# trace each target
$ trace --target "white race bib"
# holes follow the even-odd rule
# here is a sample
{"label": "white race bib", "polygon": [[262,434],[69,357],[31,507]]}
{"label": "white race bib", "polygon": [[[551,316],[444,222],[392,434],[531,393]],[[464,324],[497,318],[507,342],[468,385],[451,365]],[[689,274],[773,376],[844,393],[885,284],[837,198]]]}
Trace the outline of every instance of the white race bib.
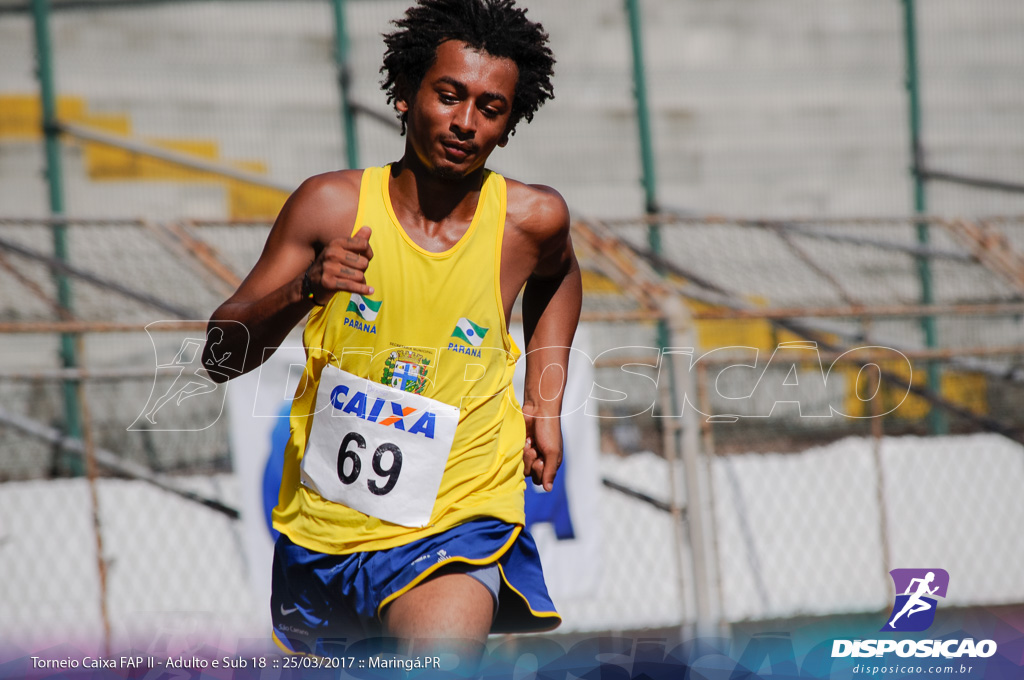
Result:
{"label": "white race bib", "polygon": [[324,498],[386,521],[408,527],[425,527],[429,522],[459,421],[459,408],[364,379],[328,364],[322,371],[317,395],[315,416],[301,465],[302,483]]}

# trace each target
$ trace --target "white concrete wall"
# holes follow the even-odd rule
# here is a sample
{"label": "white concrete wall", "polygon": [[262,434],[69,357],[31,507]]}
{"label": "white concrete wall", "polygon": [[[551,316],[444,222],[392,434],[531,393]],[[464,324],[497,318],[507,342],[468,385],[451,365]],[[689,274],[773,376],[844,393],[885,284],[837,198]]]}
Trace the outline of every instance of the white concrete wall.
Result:
{"label": "white concrete wall", "polygon": [[[664,205],[745,215],[898,214],[910,207],[900,4],[889,0],[844,1],[776,0],[772,2],[648,0],[643,5],[661,201]],[[85,97],[95,111],[128,112],[139,136],[213,138],[225,157],[263,159],[275,179],[296,184],[307,175],[340,166],[344,159],[331,54],[332,19],[326,2],[252,3],[173,3],[149,8],[63,12],[52,19],[59,89]],[[494,165],[515,176],[559,186],[577,212],[602,216],[635,214],[643,207],[631,92],[628,33],[621,1],[592,0],[585,2],[533,2],[530,13],[548,27],[558,60],[555,99],[494,158]],[[928,160],[942,167],[1018,181],[1024,174],[1024,95],[1018,85],[1024,56],[1018,37],[1024,29],[1024,8],[1013,0],[997,0],[969,8],[953,0],[935,0],[918,7]],[[221,202],[178,186],[164,196],[155,188],[81,186],[81,172],[71,158],[67,168],[71,210],[92,213],[216,214]],[[377,75],[382,49],[379,35],[406,2],[349,2],[356,96],[385,112]],[[42,194],[27,188],[38,177],[39,155],[32,147],[3,141],[0,153],[0,204],[6,213],[40,212]],[[26,17],[0,14],[0,92],[33,91],[31,28]],[[1024,212],[1024,196],[935,187],[931,201],[936,211],[972,214]],[[387,162],[401,154],[401,142],[379,122],[363,121],[360,132],[364,163]]]}

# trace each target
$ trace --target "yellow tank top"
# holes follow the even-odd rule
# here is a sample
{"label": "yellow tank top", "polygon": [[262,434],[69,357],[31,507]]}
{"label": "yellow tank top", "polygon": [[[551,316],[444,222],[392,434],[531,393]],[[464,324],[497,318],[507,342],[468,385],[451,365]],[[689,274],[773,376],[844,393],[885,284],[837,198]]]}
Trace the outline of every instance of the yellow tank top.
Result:
{"label": "yellow tank top", "polygon": [[[304,330],[307,363],[293,402],[279,503],[273,514],[273,526],[298,544],[324,553],[339,554],[396,547],[479,517],[494,517],[513,524],[524,523],[522,450],[525,438],[525,424],[512,388],[512,377],[520,352],[507,332],[499,283],[501,247],[506,211],[506,185],[503,176],[487,172],[472,223],[455,247],[437,254],[419,247],[406,233],[395,215],[389,195],[390,168],[369,168],[363,172],[354,231],[366,224],[373,230],[370,241],[374,254],[365,275],[374,292],[370,297],[338,292],[325,306],[313,308]],[[314,419],[315,403],[321,372],[328,363],[352,374],[459,407],[458,425],[428,526],[413,529],[384,521],[323,498],[301,483],[300,464]]]}

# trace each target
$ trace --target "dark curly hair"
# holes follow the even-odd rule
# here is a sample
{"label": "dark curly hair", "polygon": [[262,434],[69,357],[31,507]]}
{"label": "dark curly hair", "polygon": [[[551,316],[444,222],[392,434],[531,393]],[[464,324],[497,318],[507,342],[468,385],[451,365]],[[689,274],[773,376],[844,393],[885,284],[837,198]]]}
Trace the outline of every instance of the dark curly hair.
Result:
{"label": "dark curly hair", "polygon": [[[435,62],[437,46],[448,40],[458,40],[498,58],[508,58],[515,62],[519,72],[509,125],[510,135],[523,117],[528,123],[543,103],[554,96],[551,81],[555,60],[547,44],[548,36],[541,24],[526,19],[526,10],[515,6],[514,0],[418,0],[417,4],[407,10],[403,18],[393,21],[398,30],[383,36],[387,48],[380,72],[384,75],[381,85],[387,95],[389,104],[398,99],[409,99],[418,89],[426,73]],[[406,114],[401,114],[402,134],[406,130]]]}

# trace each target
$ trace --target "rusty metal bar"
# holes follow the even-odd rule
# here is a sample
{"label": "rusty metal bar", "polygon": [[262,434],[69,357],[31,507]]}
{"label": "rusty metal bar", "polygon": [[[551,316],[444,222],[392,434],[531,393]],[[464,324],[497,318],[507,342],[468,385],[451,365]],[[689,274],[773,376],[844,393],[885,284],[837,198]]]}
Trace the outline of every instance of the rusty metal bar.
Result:
{"label": "rusty metal bar", "polygon": [[[232,519],[239,519],[241,514],[238,510],[219,501],[181,487],[172,480],[166,478],[139,464],[123,458],[119,455],[104,448],[95,447],[95,458],[98,465],[115,474],[146,482],[165,491],[195,502],[223,514]],[[8,411],[0,406],[0,426],[11,427],[25,434],[49,443],[78,456],[84,456],[84,445],[81,440],[68,437],[58,430],[31,418]]]}
{"label": "rusty metal bar", "polygon": [[48,306],[53,313],[65,320],[71,320],[75,317],[68,309],[60,305],[59,301],[48,294],[41,286],[19,270],[9,259],[5,254],[0,253],[0,267],[6,271],[24,287],[35,295],[35,297]]}
{"label": "rusty metal bar", "polygon": [[274,220],[225,218],[220,219],[212,218],[187,219],[183,223],[193,227],[201,228],[206,227],[265,227],[269,229],[274,224]]}
{"label": "rusty metal bar", "polygon": [[[609,227],[632,226],[654,222],[667,225],[710,224],[729,224],[741,226],[759,226],[764,227],[770,224],[789,225],[857,226],[883,226],[895,224],[904,224],[915,225],[921,222],[933,224],[943,224],[949,221],[950,217],[935,215],[868,216],[832,217],[785,217],[730,216],[715,214],[683,214],[676,212],[663,212],[657,214],[623,218],[605,219],[600,220]],[[1000,221],[1024,224],[1024,215],[997,215],[984,218],[986,222]],[[586,221],[590,218],[579,218]]]}
{"label": "rusty metal bar", "polygon": [[98,287],[115,292],[123,296],[177,316],[184,319],[194,318],[198,315],[151,295],[140,293],[118,283],[107,280],[68,264],[63,261],[37,252],[5,239],[0,239],[0,248],[19,255],[42,263],[51,270],[86,282]]}
{"label": "rusty metal bar", "polygon": [[217,251],[210,245],[192,235],[183,225],[150,223],[145,224],[158,240],[179,253],[193,269],[224,297],[231,295],[241,283],[241,278],[219,258]]}
{"label": "rusty metal bar", "polygon": [[858,299],[845,289],[835,276],[817,263],[804,248],[800,246],[782,226],[776,225],[771,229],[791,252],[816,274],[833,288],[847,305],[858,306],[862,304]]}
{"label": "rusty metal bar", "polygon": [[[642,308],[633,310],[611,311],[599,311],[581,312],[580,322],[655,322],[662,318],[661,310]],[[522,314],[516,313],[510,318],[513,323],[522,323]]]}
{"label": "rusty metal bar", "polygon": [[975,223],[964,220],[955,220],[943,225],[953,238],[957,241],[983,266],[997,277],[1011,286],[1019,292],[1024,292],[1024,258],[1003,233],[994,226],[984,222]]}
{"label": "rusty metal bar", "polygon": [[644,493],[605,477],[601,479],[603,485],[630,497],[644,502],[661,511],[671,514],[675,512],[673,506],[648,494]]}
{"label": "rusty metal bar", "polygon": [[43,381],[92,381],[138,379],[152,379],[156,369],[152,367],[143,368],[132,368],[93,369],[79,368],[69,368],[26,370],[0,370],[0,380],[32,382]]}
{"label": "rusty metal bar", "polygon": [[[90,333],[128,333],[145,331],[150,322],[63,321],[32,321],[28,322],[0,322],[0,334]],[[590,322],[604,322],[633,321],[652,322],[660,318],[656,310],[641,310],[622,312],[594,312],[581,314],[581,321]],[[162,332],[207,330],[207,320],[162,320],[160,327],[151,330]],[[513,321],[521,321],[521,317],[513,315]]]}
{"label": "rusty metal bar", "polygon": [[[842,217],[774,217],[703,215],[682,215],[670,212],[624,218],[603,218],[599,221],[606,227],[642,226],[652,222],[668,225],[730,225],[756,227],[780,226],[784,228],[816,226],[832,227],[851,226],[886,226],[896,224],[916,224],[920,222],[943,225],[951,221],[950,217],[933,215],[915,216],[869,217],[860,216]],[[69,226],[79,225],[88,226],[106,225],[111,226],[142,226],[142,218],[107,218],[90,216],[80,217],[71,216],[58,218],[39,216],[0,216],[0,225],[51,225],[55,223],[65,223]],[[188,220],[189,224],[197,226],[272,226],[273,220],[259,219],[198,218]],[[994,215],[977,219],[989,224],[1018,224],[1024,226],[1024,215]],[[575,219],[577,223],[589,224],[595,220],[585,216]],[[798,233],[813,235],[800,229]]]}
{"label": "rusty metal bar", "polygon": [[[125,333],[146,331],[149,324],[154,322],[102,322],[90,321],[54,322],[0,322],[0,334],[28,333],[42,334],[51,333]],[[207,321],[176,321],[166,321],[153,330],[162,332],[206,330]]]}
{"label": "rusty metal bar", "polygon": [[923,179],[955,183],[976,188],[1015,193],[1024,193],[1024,184],[1002,180],[973,176],[941,170],[935,170],[918,166],[918,173]]}
{"label": "rusty metal bar", "polygon": [[858,305],[831,307],[715,309],[695,312],[693,317],[698,320],[776,319],[823,317],[838,318],[942,316],[954,315],[963,316],[995,316],[1024,314],[1024,302],[1008,302],[1006,303],[907,305]]}
{"label": "rusty metal bar", "polygon": [[[927,257],[935,259],[944,259],[965,262],[973,262],[974,258],[970,254],[958,251],[939,249],[929,246],[903,244],[841,233],[829,233],[825,231],[817,231],[804,226],[789,224],[770,224],[769,227],[795,235],[841,243],[849,243],[855,245],[883,249],[889,251],[896,251],[917,257]],[[766,226],[764,225],[744,224],[743,226]]]}
{"label": "rusty metal bar", "polygon": [[[988,357],[1024,355],[1024,346],[973,348],[946,348],[907,350],[892,348],[912,361],[943,360],[949,360],[961,357]],[[856,358],[856,362],[869,361],[882,361],[892,358],[891,354],[880,350],[876,352],[859,352]],[[721,356],[715,355],[704,359],[709,365],[730,364],[742,360],[747,361],[750,357],[730,356]],[[848,352],[823,350],[818,353],[822,361],[834,362]],[[802,355],[798,353],[793,353],[791,358],[786,350],[780,350],[771,356],[780,361],[794,359],[799,359]]]}
{"label": "rusty metal bar", "polygon": [[672,294],[672,290],[647,260],[638,256],[630,247],[624,247],[624,242],[612,233],[600,221],[574,222],[573,229],[574,242],[582,251],[604,265],[603,269],[606,276],[610,279],[643,307],[653,309],[659,309],[663,300]]}
{"label": "rusty metal bar", "polygon": [[[922,361],[931,359],[946,360],[968,357],[992,357],[1024,355],[1024,345],[1014,346],[979,347],[909,350],[893,348],[912,361]],[[599,369],[616,368],[627,365],[644,365],[650,360],[650,356],[641,356],[619,356],[614,359],[599,360],[594,362],[594,367]],[[731,356],[717,352],[712,355],[700,358],[700,364],[710,366],[727,365],[749,361],[749,355],[738,354]],[[779,350],[773,354],[766,352],[769,356],[777,357],[780,362],[794,359],[806,360],[805,353],[793,353],[791,358],[785,350]],[[860,352],[856,360],[883,360],[893,358],[883,351],[868,353]],[[833,362],[846,353],[823,350],[818,353],[822,361]],[[968,366],[962,370],[971,371]]]}
{"label": "rusty metal bar", "polygon": [[0,225],[9,226],[52,226],[57,223],[68,227],[83,226],[143,226],[143,221],[138,218],[109,218],[87,217],[24,217],[0,216]]}

